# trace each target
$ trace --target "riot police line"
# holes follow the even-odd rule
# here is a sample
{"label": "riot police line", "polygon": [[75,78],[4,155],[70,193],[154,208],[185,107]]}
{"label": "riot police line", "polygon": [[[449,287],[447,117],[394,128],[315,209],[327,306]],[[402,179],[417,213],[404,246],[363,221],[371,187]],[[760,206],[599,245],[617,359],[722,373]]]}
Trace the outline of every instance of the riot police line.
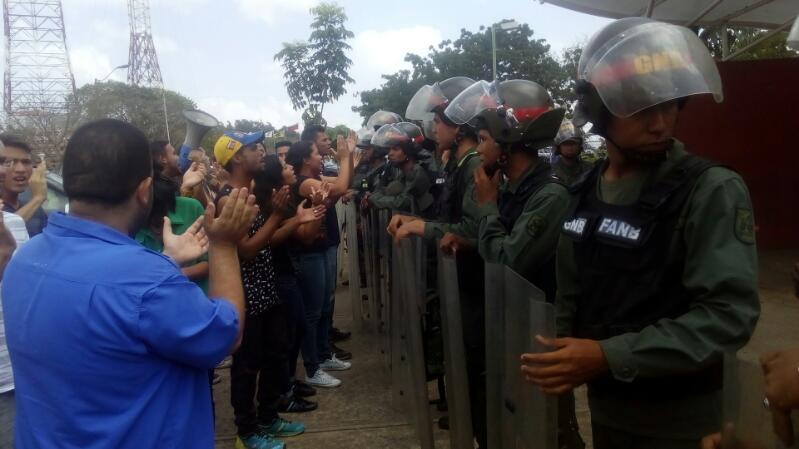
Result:
{"label": "riot police line", "polygon": [[[354,201],[346,206],[348,260],[352,275],[361,273],[361,279],[351,278],[350,287],[354,326],[376,336],[378,349],[383,357],[383,366],[391,377],[393,406],[409,415],[422,448],[434,448],[431,414],[429,408],[423,329],[428,318],[426,311],[426,244],[419,236],[394,242],[385,230],[390,220],[390,211],[371,209],[362,212]],[[518,371],[520,353],[541,351],[535,342],[535,335],[555,337],[554,306],[545,302],[543,292],[507,267],[489,263],[486,267],[486,314],[488,411],[489,447],[513,447],[519,441],[530,448],[556,448],[557,401],[525,382]],[[460,302],[455,258],[438,251],[437,259],[439,292],[451,444],[456,448],[473,448],[473,438]]]}

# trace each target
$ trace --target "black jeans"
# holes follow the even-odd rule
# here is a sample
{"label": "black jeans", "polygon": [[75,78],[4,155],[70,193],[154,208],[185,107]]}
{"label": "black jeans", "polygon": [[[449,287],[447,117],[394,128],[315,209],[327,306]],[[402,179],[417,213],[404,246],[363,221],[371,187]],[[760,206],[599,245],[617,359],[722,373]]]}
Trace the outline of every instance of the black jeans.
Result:
{"label": "black jeans", "polygon": [[[268,424],[278,417],[277,410],[278,402],[288,382],[289,372],[288,356],[290,351],[291,343],[288,338],[287,309],[285,305],[280,304],[257,316],[247,315],[245,323],[242,345],[234,355],[231,370],[231,404],[234,410],[235,422],[240,436],[246,436],[255,432],[259,423]],[[258,405],[255,407],[256,391]]]}
{"label": "black jeans", "polygon": [[302,294],[298,284],[297,277],[293,274],[279,274],[277,280],[277,291],[279,299],[286,305],[288,321],[287,326],[290,345],[288,361],[289,369],[289,377],[293,379],[296,375],[297,363],[304,335],[305,327],[305,314]]}

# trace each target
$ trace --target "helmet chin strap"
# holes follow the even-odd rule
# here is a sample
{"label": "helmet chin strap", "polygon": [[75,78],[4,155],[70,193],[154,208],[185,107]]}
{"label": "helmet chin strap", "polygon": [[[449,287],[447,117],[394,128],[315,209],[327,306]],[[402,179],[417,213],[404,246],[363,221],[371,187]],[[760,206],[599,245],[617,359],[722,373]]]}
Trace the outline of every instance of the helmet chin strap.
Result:
{"label": "helmet chin strap", "polygon": [[673,139],[669,140],[669,143],[663,151],[643,151],[638,147],[623,147],[615,142],[613,139],[608,136],[604,136],[605,139],[618,149],[620,153],[624,156],[625,160],[634,164],[644,166],[651,166],[659,164],[665,161],[669,150],[673,147]]}

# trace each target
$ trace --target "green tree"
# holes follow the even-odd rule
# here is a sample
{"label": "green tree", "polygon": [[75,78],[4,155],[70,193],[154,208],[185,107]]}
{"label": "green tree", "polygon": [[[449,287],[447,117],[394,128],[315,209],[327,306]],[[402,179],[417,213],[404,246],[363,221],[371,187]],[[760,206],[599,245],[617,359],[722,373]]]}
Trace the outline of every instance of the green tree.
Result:
{"label": "green tree", "polygon": [[[786,44],[787,32],[782,32],[774,35],[750,50],[736,58],[736,60],[745,60],[787,58],[799,56],[797,52],[788,48]],[[769,31],[748,27],[726,28],[730,54],[745,47],[765,35]],[[723,27],[696,28],[695,30],[700,38],[706,45],[715,59],[721,59],[723,55],[722,46],[722,37]]]}
{"label": "green tree", "polygon": [[347,19],[344,9],[333,3],[322,2],[310,10],[314,19],[311,25],[311,32],[308,42],[283,43],[283,48],[275,56],[275,60],[280,61],[283,68],[286,88],[295,110],[304,109],[302,117],[306,124],[315,123],[324,124],[323,115],[325,105],[336,100],[346,92],[345,85],[354,81],[347,73],[353,62],[346,54],[352,47],[346,42],[355,35],[345,27]]}
{"label": "green tree", "polygon": [[254,132],[261,131],[270,132],[274,130],[274,127],[269,122],[265,123],[261,121],[257,120],[240,119],[235,121],[233,125],[233,129],[238,130],[244,132]]}
{"label": "green tree", "polygon": [[[366,119],[380,108],[403,114],[411,97],[421,86],[455,76],[467,76],[476,80],[483,79],[488,80],[493,79],[491,29],[482,25],[476,33],[463,29],[457,40],[445,40],[429,50],[427,57],[409,53],[405,59],[412,65],[411,70],[403,70],[391,75],[383,75],[384,83],[379,88],[361,92],[361,105],[352,109]],[[574,98],[569,86],[569,77],[564,68],[550,53],[550,47],[545,39],[535,39],[533,30],[524,23],[518,29],[496,32],[497,60],[497,79],[502,80],[521,78],[536,81],[548,89],[556,101],[563,103]]]}

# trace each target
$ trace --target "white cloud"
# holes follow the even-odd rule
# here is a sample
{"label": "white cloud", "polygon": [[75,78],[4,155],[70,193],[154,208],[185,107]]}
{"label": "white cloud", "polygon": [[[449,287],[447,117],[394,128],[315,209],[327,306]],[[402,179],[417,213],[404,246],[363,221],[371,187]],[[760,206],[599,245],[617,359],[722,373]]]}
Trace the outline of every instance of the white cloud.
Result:
{"label": "white cloud", "polygon": [[[85,84],[92,83],[96,79],[101,79],[107,76],[116,65],[112,64],[111,59],[104,53],[92,46],[71,48],[70,55],[71,65],[76,84],[79,87]],[[120,69],[111,74],[108,79],[125,82],[127,73],[124,69]]]}
{"label": "white cloud", "polygon": [[409,65],[404,60],[405,54],[410,53],[426,55],[429,46],[439,43],[442,39],[442,34],[440,30],[426,26],[413,26],[415,27],[384,30],[385,31],[370,30],[362,31],[357,34],[352,45],[354,54],[353,61],[358,64],[365,64],[366,68],[382,74],[393,73]]}
{"label": "white cloud", "polygon": [[153,40],[156,51],[158,55],[166,54],[175,53],[179,51],[179,46],[175,40],[166,36],[162,35],[154,35]]}
{"label": "white cloud", "polygon": [[197,103],[199,108],[213,115],[218,119],[224,122],[233,122],[238,119],[258,120],[270,123],[277,127],[301,122],[301,112],[294,111],[288,101],[284,101],[270,95],[264,100],[255,105],[240,100],[236,100],[220,97],[208,97],[199,99]]}
{"label": "white cloud", "polygon": [[308,13],[309,9],[318,3],[318,0],[236,0],[240,11],[246,17],[262,21],[268,24],[274,23],[276,18],[285,18],[285,13]]}

